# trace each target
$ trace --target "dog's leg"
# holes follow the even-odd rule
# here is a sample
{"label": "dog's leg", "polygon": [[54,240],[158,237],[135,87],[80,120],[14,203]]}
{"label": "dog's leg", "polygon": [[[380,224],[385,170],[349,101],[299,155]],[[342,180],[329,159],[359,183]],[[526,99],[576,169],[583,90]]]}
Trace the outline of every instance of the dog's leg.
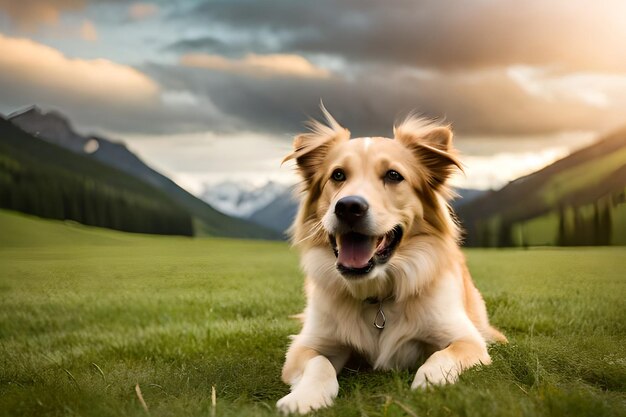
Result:
{"label": "dog's leg", "polygon": [[472,338],[470,339],[462,339],[452,342],[449,346],[442,350],[433,353],[417,371],[415,378],[411,386],[412,389],[425,388],[429,385],[439,385],[455,382],[462,371],[476,365],[481,364],[487,365],[491,363],[490,357],[487,351],[485,341]]}
{"label": "dog's leg", "polygon": [[334,399],[337,395],[339,387],[337,379],[337,374],[348,359],[349,351],[342,351],[330,358],[322,355],[317,351],[299,344],[295,342],[288,350],[285,364],[283,368],[282,377],[284,382],[291,385],[291,392],[276,403],[278,408],[283,414],[294,413],[304,414],[316,409],[332,405]]}

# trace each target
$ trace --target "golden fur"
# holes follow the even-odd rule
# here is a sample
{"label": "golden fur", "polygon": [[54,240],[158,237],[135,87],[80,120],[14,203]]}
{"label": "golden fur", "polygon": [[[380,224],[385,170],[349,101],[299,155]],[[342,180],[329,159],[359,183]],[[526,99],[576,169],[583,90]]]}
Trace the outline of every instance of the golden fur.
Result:
{"label": "golden fur", "polygon": [[[291,392],[277,403],[281,412],[304,412],[331,405],[338,392],[337,374],[352,353],[361,354],[375,369],[416,368],[425,359],[417,371],[411,388],[422,388],[428,385],[454,382],[461,371],[478,364],[490,364],[486,344],[495,341],[506,342],[506,338],[489,324],[484,302],[473,283],[463,255],[459,248],[459,230],[447,202],[452,195],[445,182],[453,171],[461,166],[452,144],[452,134],[449,128],[411,116],[394,128],[394,138],[350,138],[350,132],[339,125],[323,107],[328,124],[310,122],[310,132],[295,137],[293,153],[284,160],[294,159],[302,179],[302,200],[292,231],[294,245],[299,249],[306,278],[305,284],[307,305],[302,315],[303,329],[293,340],[286,355],[282,378],[291,388]],[[368,236],[383,236],[399,224],[404,232],[391,258],[358,279],[344,277],[337,269],[338,261],[328,238],[341,226],[335,211],[335,205],[343,196],[363,197],[369,205],[366,228]],[[387,321],[383,330],[372,325],[380,306],[363,301],[372,297],[380,301]],[[402,174],[404,181],[389,183],[384,179],[390,169]],[[339,167],[347,178],[339,183],[330,178]]]}

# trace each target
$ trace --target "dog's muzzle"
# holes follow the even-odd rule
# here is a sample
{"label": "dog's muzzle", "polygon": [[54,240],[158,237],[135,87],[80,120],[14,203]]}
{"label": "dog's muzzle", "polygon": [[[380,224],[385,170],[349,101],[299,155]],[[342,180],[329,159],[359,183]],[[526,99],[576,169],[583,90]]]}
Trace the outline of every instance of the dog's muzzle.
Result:
{"label": "dog's muzzle", "polygon": [[401,226],[399,225],[382,235],[373,235],[367,232],[367,226],[366,222],[369,206],[366,200],[359,196],[348,196],[340,199],[335,206],[335,214],[339,223],[336,233],[329,235],[330,243],[337,258],[337,268],[345,277],[356,278],[364,276],[371,272],[376,265],[386,263],[392,256],[402,237],[403,233]]}

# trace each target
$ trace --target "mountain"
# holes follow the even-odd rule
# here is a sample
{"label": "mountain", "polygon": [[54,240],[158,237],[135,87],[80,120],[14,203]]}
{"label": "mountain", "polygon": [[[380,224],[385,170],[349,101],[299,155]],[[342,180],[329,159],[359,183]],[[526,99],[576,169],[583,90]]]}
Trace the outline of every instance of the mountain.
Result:
{"label": "mountain", "polygon": [[227,181],[214,185],[206,186],[200,197],[215,208],[222,212],[236,217],[247,218],[260,209],[268,205],[287,190],[289,186],[270,181],[261,187],[256,187],[249,183]]}
{"label": "mountain", "polygon": [[250,222],[224,215],[180,187],[172,180],[152,169],[133,153],[122,143],[112,141],[100,136],[89,135],[85,136],[76,132],[67,118],[58,112],[45,112],[34,106],[22,111],[9,115],[8,120],[25,131],[39,138],[124,172],[161,190],[193,217],[194,234],[235,237],[262,238],[276,239],[280,236],[272,231]]}
{"label": "mountain", "polygon": [[23,131],[7,120],[0,118],[0,207],[49,218],[74,220],[84,224],[132,232],[164,234],[193,235],[192,217],[163,192],[130,175],[40,139]]}
{"label": "mountain", "polygon": [[452,207],[456,210],[460,207],[469,203],[487,193],[489,191],[475,189],[461,188],[454,188],[455,191],[458,195],[458,197],[454,199],[451,203]]}
{"label": "mountain", "polygon": [[457,213],[467,231],[466,244],[470,246],[585,245],[614,244],[626,244],[626,127],[601,138],[594,144],[578,151],[534,173],[513,181],[499,191],[488,193],[459,208]]}
{"label": "mountain", "polygon": [[249,218],[253,222],[284,234],[294,221],[298,207],[298,202],[295,190],[296,186],[291,186],[278,195],[268,204],[254,212]]}

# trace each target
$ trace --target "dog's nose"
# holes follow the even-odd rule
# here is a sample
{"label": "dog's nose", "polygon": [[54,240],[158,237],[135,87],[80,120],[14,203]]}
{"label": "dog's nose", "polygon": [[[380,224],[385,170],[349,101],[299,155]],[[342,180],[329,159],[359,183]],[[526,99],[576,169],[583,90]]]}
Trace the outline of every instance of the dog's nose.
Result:
{"label": "dog's nose", "polygon": [[341,220],[351,224],[356,222],[366,215],[369,206],[366,200],[359,196],[348,196],[340,199],[335,206],[335,215]]}

